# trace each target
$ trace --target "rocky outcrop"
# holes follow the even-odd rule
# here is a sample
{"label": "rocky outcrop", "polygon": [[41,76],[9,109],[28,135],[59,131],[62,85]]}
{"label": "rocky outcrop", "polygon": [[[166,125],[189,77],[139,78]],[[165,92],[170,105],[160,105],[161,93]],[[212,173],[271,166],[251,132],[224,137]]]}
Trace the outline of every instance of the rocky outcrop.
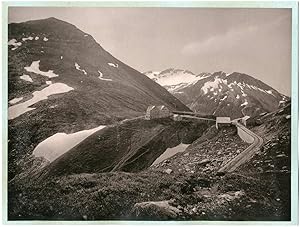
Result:
{"label": "rocky outcrop", "polygon": [[139,219],[147,220],[147,219],[151,220],[151,219],[155,218],[155,220],[164,220],[175,219],[181,212],[179,209],[171,205],[170,204],[174,201],[170,200],[167,200],[163,201],[150,201],[146,202],[136,203],[133,208],[132,213],[133,216]]}

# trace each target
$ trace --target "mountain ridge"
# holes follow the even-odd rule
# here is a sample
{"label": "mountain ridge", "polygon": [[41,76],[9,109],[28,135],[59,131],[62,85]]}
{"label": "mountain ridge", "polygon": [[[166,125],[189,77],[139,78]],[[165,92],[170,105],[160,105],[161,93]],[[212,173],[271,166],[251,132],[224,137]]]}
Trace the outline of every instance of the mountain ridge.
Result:
{"label": "mountain ridge", "polygon": [[[92,37],[71,24],[54,18],[9,24],[8,29],[8,86],[9,108],[21,109],[21,113],[16,117],[10,117],[8,137],[9,141],[9,178],[13,178],[23,168],[19,160],[32,159],[31,153],[36,145],[45,139],[58,132],[71,133],[113,123],[124,119],[143,115],[149,105],[165,105],[174,110],[177,109],[189,111],[191,110],[187,107],[165,89],[141,73],[117,59],[104,49]],[[69,88],[64,90],[54,90],[59,84]],[[29,160],[21,162],[29,163]]]}
{"label": "mountain ridge", "polygon": [[[167,74],[169,84],[162,83],[158,76],[163,77],[162,72],[156,72],[156,75],[150,75],[149,71],[144,74],[150,78],[163,86],[171,93],[194,111],[203,113],[204,114],[212,114],[218,116],[226,116],[226,114],[234,118],[245,116],[245,115],[256,116],[264,112],[271,112],[277,109],[281,104],[289,99],[288,97],[282,94],[262,81],[244,73],[235,72],[227,73],[223,71],[219,71],[212,73],[201,73],[196,75],[193,80],[189,81],[185,80],[184,75],[179,73],[176,77],[182,77],[183,83],[178,83],[176,79],[172,81],[173,75]],[[186,70],[176,69],[172,72],[181,72]]]}

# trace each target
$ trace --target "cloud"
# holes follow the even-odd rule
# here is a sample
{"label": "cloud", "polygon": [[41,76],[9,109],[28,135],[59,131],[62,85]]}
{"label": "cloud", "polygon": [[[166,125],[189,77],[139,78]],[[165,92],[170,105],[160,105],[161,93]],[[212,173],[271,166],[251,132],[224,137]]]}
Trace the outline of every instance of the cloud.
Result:
{"label": "cloud", "polygon": [[267,37],[270,29],[272,30],[277,27],[277,28],[282,29],[282,27],[289,23],[291,15],[289,14],[285,14],[272,20],[264,21],[263,23],[255,24],[249,24],[248,26],[238,27],[232,28],[226,32],[212,35],[204,40],[197,40],[186,44],[181,50],[182,55],[192,56],[209,53],[216,53],[222,51],[226,51],[232,52],[233,48],[243,48],[248,49],[251,45],[255,45],[261,43],[268,45]]}
{"label": "cloud", "polygon": [[216,52],[226,49],[224,50],[229,50],[233,48],[241,42],[245,40],[245,38],[249,37],[249,35],[255,33],[259,29],[255,26],[251,25],[251,26],[241,28],[237,30],[230,30],[225,33],[211,36],[206,39],[202,41],[197,41],[191,42],[185,45],[181,50],[182,54],[187,55],[192,55],[204,54],[208,52],[213,53],[211,52]]}

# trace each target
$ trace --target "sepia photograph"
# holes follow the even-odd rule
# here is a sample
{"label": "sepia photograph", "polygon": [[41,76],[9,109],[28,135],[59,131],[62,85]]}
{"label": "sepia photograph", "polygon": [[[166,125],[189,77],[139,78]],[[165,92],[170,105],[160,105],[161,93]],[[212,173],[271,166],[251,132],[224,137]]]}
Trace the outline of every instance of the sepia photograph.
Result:
{"label": "sepia photograph", "polygon": [[293,74],[295,66],[293,51],[293,20],[296,4],[289,7],[207,7],[188,5],[157,4],[135,7],[131,4],[96,6],[66,4],[61,6],[7,5],[7,19],[2,24],[8,29],[4,40],[7,63],[7,73],[3,75],[7,88],[7,99],[4,104],[7,110],[4,164],[6,198],[5,209],[7,222],[42,221],[135,221],[178,221],[184,223],[224,221],[248,221],[292,223],[298,202],[297,167],[297,142],[297,109],[298,93],[297,74]]}

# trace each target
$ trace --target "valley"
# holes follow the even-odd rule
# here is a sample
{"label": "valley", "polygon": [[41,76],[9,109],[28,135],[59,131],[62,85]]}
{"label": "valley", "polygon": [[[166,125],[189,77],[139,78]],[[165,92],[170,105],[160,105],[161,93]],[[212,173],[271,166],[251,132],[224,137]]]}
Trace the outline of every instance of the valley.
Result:
{"label": "valley", "polygon": [[238,72],[226,73],[222,71],[195,74],[191,71],[172,68],[161,71],[138,72],[109,53],[91,36],[69,23],[53,18],[9,24],[8,31],[8,170],[8,220],[46,220],[55,221],[78,220],[163,220],[258,221],[290,221],[291,187],[291,99],[253,76]]}

